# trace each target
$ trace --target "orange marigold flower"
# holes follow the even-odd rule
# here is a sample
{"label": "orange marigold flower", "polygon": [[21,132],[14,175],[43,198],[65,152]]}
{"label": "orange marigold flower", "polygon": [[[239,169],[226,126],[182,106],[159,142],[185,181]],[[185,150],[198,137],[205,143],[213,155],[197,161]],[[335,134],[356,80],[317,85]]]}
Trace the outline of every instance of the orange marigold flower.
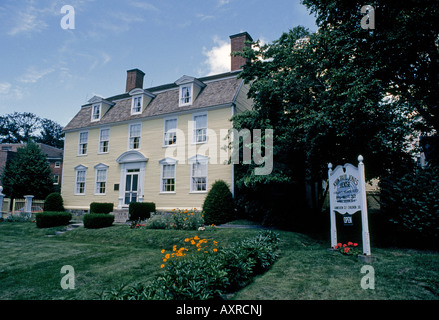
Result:
{"label": "orange marigold flower", "polygon": [[167,259],[171,258],[170,257],[170,254],[166,254],[165,257]]}
{"label": "orange marigold flower", "polygon": [[215,248],[212,250],[215,252],[217,252],[217,249]]}
{"label": "orange marigold flower", "polygon": [[197,235],[196,237],[195,235],[194,240],[199,240],[200,239]]}
{"label": "orange marigold flower", "polygon": [[162,255],[165,251],[165,249],[162,249],[161,251]]}
{"label": "orange marigold flower", "polygon": [[160,267],[160,268],[164,268],[165,266],[163,263]]}
{"label": "orange marigold flower", "polygon": [[188,242],[191,240],[188,238],[187,238],[183,241]]}

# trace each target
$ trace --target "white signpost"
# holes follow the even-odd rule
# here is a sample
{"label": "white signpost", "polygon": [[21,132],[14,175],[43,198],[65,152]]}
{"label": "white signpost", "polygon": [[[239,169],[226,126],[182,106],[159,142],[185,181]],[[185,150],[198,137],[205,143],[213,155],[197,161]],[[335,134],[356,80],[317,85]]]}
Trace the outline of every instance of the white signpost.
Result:
{"label": "white signpost", "polygon": [[352,216],[356,211],[361,211],[362,217],[362,234],[363,252],[365,256],[371,256],[370,242],[368,225],[367,206],[365,184],[365,171],[363,161],[361,154],[358,158],[359,163],[358,168],[349,163],[342,166],[337,166],[333,171],[331,162],[328,165],[328,169],[330,200],[330,213],[331,235],[331,247],[334,248],[337,244],[337,234],[335,212],[345,215],[345,221],[352,221]]}

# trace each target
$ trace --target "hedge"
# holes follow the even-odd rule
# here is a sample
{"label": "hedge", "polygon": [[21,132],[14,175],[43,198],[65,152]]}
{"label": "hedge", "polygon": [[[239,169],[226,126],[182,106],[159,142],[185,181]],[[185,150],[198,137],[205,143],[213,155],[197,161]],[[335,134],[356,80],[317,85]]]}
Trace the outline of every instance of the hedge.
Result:
{"label": "hedge", "polygon": [[45,228],[68,225],[70,221],[72,218],[72,214],[65,212],[42,212],[36,214],[36,224],[38,228]]}
{"label": "hedge", "polygon": [[151,212],[155,212],[156,211],[156,207],[155,203],[150,203],[144,202],[146,203],[130,203],[129,208],[129,212],[130,220],[134,221],[141,220],[149,219],[150,217]]}
{"label": "hedge", "polygon": [[50,194],[49,194],[46,198],[44,202],[44,206],[43,210],[47,212],[61,212],[65,211],[63,204],[63,199],[60,193],[55,192]]}
{"label": "hedge", "polygon": [[114,204],[112,203],[100,203],[94,202],[90,204],[90,213],[100,213],[107,214],[111,212],[113,212]]}
{"label": "hedge", "polygon": [[114,216],[109,214],[97,213],[92,213],[88,214],[85,214],[83,219],[84,227],[90,229],[95,229],[108,227],[112,225],[114,221]]}

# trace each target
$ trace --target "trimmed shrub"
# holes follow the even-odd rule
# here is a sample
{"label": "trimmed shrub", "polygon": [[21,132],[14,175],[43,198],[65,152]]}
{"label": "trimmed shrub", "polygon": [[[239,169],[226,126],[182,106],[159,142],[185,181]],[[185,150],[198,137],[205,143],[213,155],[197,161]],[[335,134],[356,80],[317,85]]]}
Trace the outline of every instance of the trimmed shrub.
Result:
{"label": "trimmed shrub", "polygon": [[36,224],[38,228],[47,228],[52,227],[63,226],[68,225],[71,219],[72,219],[72,215],[70,213],[64,212],[42,212],[36,214]]}
{"label": "trimmed shrub", "polygon": [[98,213],[107,214],[113,211],[114,207],[114,204],[112,203],[100,203],[94,202],[90,204],[90,213]]}
{"label": "trimmed shrub", "polygon": [[61,212],[65,211],[64,207],[63,206],[63,199],[60,193],[56,192],[55,192],[48,195],[45,200],[43,210],[47,212]]}
{"label": "trimmed shrub", "polygon": [[151,214],[151,212],[155,212],[156,211],[156,207],[155,203],[130,203],[129,208],[129,214],[130,220],[134,221],[141,220],[149,219]]}
{"label": "trimmed shrub", "polygon": [[95,229],[108,227],[112,225],[114,221],[114,216],[109,214],[97,213],[92,213],[84,215],[83,224],[84,222],[84,227],[90,229]]}
{"label": "trimmed shrub", "polygon": [[209,225],[213,224],[216,225],[224,223],[229,221],[233,218],[234,214],[234,200],[231,192],[227,183],[222,180],[216,180],[213,185],[211,189],[207,195],[203,204],[204,218],[206,224]]}

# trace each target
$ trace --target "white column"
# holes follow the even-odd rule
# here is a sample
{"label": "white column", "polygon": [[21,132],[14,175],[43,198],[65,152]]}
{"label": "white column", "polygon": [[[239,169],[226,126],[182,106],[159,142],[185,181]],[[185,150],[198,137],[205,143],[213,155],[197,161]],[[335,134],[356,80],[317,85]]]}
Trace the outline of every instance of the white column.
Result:
{"label": "white column", "polygon": [[31,195],[26,195],[24,196],[25,200],[25,211],[23,212],[28,213],[32,213],[32,199],[35,197]]}
{"label": "white column", "polygon": [[[330,224],[331,244],[331,248],[334,248],[337,244],[337,235],[336,220],[334,208],[334,205],[332,201],[330,201]],[[330,183],[330,178],[332,171],[332,165],[330,162],[328,165],[328,179],[329,177],[328,183]]]}
{"label": "white column", "polygon": [[365,170],[363,162],[363,158],[361,155],[357,158],[359,162],[358,167],[360,179],[361,193],[361,203],[362,225],[362,232],[363,252],[366,256],[370,256],[371,254],[370,244],[370,240],[368,224],[368,220],[367,201],[366,197],[365,176]]}

